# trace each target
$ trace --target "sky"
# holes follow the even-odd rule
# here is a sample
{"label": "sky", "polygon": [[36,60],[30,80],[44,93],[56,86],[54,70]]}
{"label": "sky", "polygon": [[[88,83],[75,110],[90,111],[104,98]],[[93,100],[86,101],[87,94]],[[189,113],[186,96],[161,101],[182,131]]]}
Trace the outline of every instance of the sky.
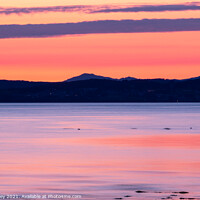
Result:
{"label": "sky", "polygon": [[200,43],[199,37],[200,33],[200,1],[182,0],[143,0],[139,1],[123,0],[110,0],[109,3],[104,0],[78,0],[75,2],[71,0],[14,0],[10,1],[4,0],[0,0],[0,79],[15,80],[44,81],[62,81],[74,76],[84,73],[94,73],[98,75],[109,76],[115,78],[130,76],[138,78],[160,78],[181,79],[200,76],[200,59],[199,55]]}

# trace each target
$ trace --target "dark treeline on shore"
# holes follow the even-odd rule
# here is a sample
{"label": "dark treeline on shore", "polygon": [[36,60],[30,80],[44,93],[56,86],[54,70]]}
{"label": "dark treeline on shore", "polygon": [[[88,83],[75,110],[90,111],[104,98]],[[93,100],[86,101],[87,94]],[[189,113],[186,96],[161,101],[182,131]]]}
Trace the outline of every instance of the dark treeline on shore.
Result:
{"label": "dark treeline on shore", "polygon": [[200,102],[200,78],[192,78],[194,79],[176,80],[154,79],[146,79],[124,80],[120,81],[116,80],[100,79],[94,79],[78,81],[68,82],[67,81],[54,83],[48,82],[39,82],[17,81],[12,81],[0,80],[0,102],[178,102]]}

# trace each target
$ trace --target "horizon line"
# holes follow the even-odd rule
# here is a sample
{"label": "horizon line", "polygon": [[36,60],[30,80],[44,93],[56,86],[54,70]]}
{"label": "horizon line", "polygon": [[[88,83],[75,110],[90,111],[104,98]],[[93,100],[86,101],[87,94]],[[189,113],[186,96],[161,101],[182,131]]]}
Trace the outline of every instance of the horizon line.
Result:
{"label": "horizon line", "polygon": [[[17,81],[34,82],[40,82],[55,83],[59,83],[64,82],[72,78],[78,77],[85,74],[90,75],[101,76],[106,78],[104,79],[109,78],[113,80],[119,80],[125,78],[135,78],[137,80],[154,80],[158,79],[171,80],[183,80],[192,79],[200,77],[199,75],[198,77],[198,75],[194,77],[182,78],[165,78],[161,77],[153,78],[139,78],[131,76],[127,76],[119,78],[116,78],[107,76],[99,75],[92,73],[83,73],[81,74],[67,78],[67,79],[60,81],[49,81],[37,80],[39,81],[34,80],[18,79],[0,79],[0,81]],[[89,80],[93,80],[91,79],[93,78],[89,79]],[[78,79],[77,81],[79,81]]]}

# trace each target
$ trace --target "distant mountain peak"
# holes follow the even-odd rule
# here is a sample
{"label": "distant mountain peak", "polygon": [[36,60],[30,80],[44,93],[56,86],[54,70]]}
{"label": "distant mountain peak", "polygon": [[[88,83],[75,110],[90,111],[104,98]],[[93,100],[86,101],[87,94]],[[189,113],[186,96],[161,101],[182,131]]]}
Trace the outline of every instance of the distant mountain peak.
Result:
{"label": "distant mountain peak", "polygon": [[90,73],[84,73],[78,76],[76,76],[66,80],[65,82],[80,81],[94,79],[107,79],[111,80],[113,79],[109,77],[105,77],[103,76],[97,75]]}
{"label": "distant mountain peak", "polygon": [[133,77],[127,76],[129,77],[125,77],[118,80],[122,81],[129,81],[138,79]]}
{"label": "distant mountain peak", "polygon": [[92,73],[84,73],[78,76],[98,76]]}

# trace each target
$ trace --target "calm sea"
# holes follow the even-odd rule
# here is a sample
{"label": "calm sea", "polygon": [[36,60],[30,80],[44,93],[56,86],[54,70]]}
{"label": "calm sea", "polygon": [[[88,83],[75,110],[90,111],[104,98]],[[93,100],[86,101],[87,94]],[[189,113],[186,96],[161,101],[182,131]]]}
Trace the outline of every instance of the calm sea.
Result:
{"label": "calm sea", "polygon": [[[0,104],[0,195],[5,194],[56,194],[81,195],[83,200],[96,199],[133,199],[142,200],[168,198],[174,199],[187,198],[200,198],[200,103],[194,103],[101,103],[80,103],[58,104]],[[178,192],[188,192],[186,195]]]}

